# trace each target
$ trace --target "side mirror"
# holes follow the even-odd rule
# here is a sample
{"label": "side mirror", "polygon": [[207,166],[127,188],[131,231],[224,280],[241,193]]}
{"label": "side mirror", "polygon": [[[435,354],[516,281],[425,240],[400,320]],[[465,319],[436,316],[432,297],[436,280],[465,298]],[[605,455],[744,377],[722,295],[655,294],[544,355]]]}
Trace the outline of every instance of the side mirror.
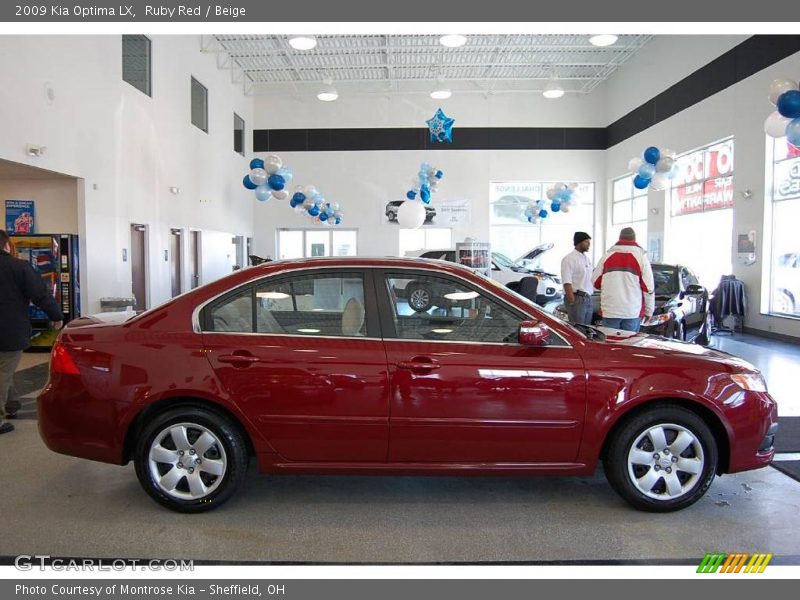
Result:
{"label": "side mirror", "polygon": [[702,295],[706,293],[706,289],[701,285],[695,284],[691,284],[687,286],[686,293],[689,295]]}
{"label": "side mirror", "polygon": [[526,346],[543,346],[547,345],[550,335],[550,331],[546,324],[537,320],[529,320],[521,323],[519,329],[519,344]]}

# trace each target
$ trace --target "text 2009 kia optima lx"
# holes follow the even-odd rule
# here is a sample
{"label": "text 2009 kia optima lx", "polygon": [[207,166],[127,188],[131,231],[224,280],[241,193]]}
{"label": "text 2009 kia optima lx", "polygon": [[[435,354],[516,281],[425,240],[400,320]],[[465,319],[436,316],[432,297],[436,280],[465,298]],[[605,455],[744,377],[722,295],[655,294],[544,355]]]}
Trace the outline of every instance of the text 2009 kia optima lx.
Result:
{"label": "text 2009 kia optima lx", "polygon": [[[240,271],[119,324],[86,319],[71,322],[53,349],[50,380],[39,398],[40,433],[52,451],[120,465],[134,459],[139,482],[154,499],[170,509],[193,512],[214,508],[230,498],[240,486],[251,454],[265,473],[590,475],[602,459],[610,485],[631,505],[648,511],[669,511],[687,507],[703,496],[716,474],[756,469],[771,462],[777,415],[761,375],[750,364],[728,355],[681,341],[568,326],[521,297],[462,267],[424,260],[339,258],[274,262]],[[421,283],[437,288],[436,301],[423,313],[410,308],[406,288]]]}

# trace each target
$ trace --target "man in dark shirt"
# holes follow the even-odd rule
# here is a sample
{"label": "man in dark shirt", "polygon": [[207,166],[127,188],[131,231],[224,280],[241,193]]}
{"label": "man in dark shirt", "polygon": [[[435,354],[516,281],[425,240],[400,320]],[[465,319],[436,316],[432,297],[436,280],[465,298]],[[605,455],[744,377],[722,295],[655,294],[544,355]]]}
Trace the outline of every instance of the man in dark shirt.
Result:
{"label": "man in dark shirt", "polygon": [[63,313],[42,279],[27,262],[11,256],[11,239],[5,231],[0,230],[0,435],[14,430],[13,425],[6,421],[6,407],[14,373],[21,359],[22,351],[30,345],[31,327],[28,307],[31,302],[46,312],[57,330],[62,326]]}

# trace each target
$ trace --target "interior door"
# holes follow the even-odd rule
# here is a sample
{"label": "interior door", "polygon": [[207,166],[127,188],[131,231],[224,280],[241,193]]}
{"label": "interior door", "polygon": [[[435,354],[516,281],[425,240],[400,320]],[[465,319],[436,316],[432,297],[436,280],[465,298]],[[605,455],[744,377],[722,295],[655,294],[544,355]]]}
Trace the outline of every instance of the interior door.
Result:
{"label": "interior door", "polygon": [[189,264],[190,288],[193,289],[200,285],[201,259],[201,232],[196,230],[190,231],[189,246]]}
{"label": "interior door", "polygon": [[139,224],[131,224],[131,261],[132,291],[135,302],[134,306],[135,310],[140,311],[146,310],[147,306],[146,265],[146,226]]}
{"label": "interior door", "polygon": [[182,231],[179,229],[171,229],[170,234],[170,247],[169,251],[170,263],[171,293],[173,298],[182,292],[182,248],[181,237]]}
{"label": "interior door", "polygon": [[[518,325],[527,317],[490,294],[462,280],[446,276],[432,277],[418,271],[385,272],[375,283],[382,314],[390,382],[390,462],[487,463],[546,463],[574,461],[577,455],[584,419],[586,395],[583,361],[575,350],[554,333],[548,347],[524,347],[517,343]],[[423,313],[410,308],[404,291],[426,285],[433,302]]]}
{"label": "interior door", "polygon": [[345,462],[354,463],[385,462],[388,449],[388,378],[385,352],[378,331],[373,286],[365,286],[368,272],[325,270],[268,278],[242,288],[206,307],[203,312],[203,337],[207,355],[222,385],[285,461],[317,463]]}

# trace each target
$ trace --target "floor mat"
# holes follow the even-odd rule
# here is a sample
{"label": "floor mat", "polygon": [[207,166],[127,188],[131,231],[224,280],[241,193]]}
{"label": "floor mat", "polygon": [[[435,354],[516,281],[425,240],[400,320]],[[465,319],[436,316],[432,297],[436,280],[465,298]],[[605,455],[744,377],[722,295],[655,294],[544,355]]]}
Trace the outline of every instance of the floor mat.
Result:
{"label": "floor mat", "polygon": [[800,417],[779,417],[778,422],[779,424],[774,446],[776,452],[781,453],[800,452]]}
{"label": "floor mat", "polygon": [[772,461],[771,466],[799,482],[800,482],[800,461]]}

